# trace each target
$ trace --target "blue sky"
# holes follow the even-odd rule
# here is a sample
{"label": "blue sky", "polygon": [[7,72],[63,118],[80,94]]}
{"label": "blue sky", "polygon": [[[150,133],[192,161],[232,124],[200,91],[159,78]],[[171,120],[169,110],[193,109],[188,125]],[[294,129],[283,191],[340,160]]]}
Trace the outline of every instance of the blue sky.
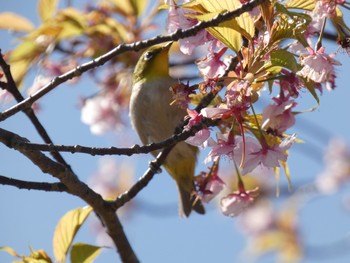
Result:
{"label": "blue sky", "polygon": [[[142,262],[247,262],[240,254],[246,243],[241,233],[237,228],[237,219],[225,217],[213,205],[209,205],[207,216],[191,215],[190,219],[180,219],[177,215],[177,194],[172,180],[164,174],[159,174],[137,198],[141,203],[146,204],[143,208],[132,213],[131,217],[121,217],[127,235],[137,254]],[[85,205],[82,201],[67,194],[21,190],[6,186],[1,186],[0,195],[0,246],[10,246],[21,254],[29,254],[29,245],[35,249],[44,249],[52,256],[52,238],[56,223],[68,210]],[[339,53],[336,58],[344,65],[337,70],[337,88],[332,92],[325,91],[321,98],[321,107],[313,112],[298,116],[295,131],[306,144],[298,145],[291,151],[289,160],[294,184],[309,183],[322,169],[322,152],[327,144],[329,138],[335,136],[343,138],[350,144],[350,125],[347,117],[350,94],[350,63],[348,54]],[[77,86],[64,85],[42,99],[42,111],[38,116],[56,143],[70,145],[75,144],[104,147],[119,144],[115,134],[98,137],[91,135],[89,128],[80,122],[80,112],[77,106],[77,98],[86,93],[86,89],[92,89],[89,82],[84,80]],[[349,185],[339,193],[333,196],[318,198],[306,204],[300,215],[301,234],[307,248],[324,250],[322,248],[348,238],[350,226],[349,222],[350,211],[346,211],[342,205],[343,200],[350,197]],[[26,159],[14,151],[0,144],[0,174],[24,180],[43,181],[54,181],[50,176],[43,174]],[[79,154],[63,154],[82,180],[86,181],[98,167],[98,158]],[[41,141],[29,122],[22,113],[1,123],[1,127],[15,132],[35,142]],[[9,1],[1,0],[1,11],[10,10],[20,13],[37,23],[36,12],[36,1]],[[150,156],[143,158],[131,157],[131,161],[136,164],[136,177],[141,176],[147,167]],[[96,242],[88,226],[83,226],[75,241],[90,243]],[[322,262],[350,262],[350,253],[339,256],[328,254],[322,257]],[[0,31],[0,48],[5,51],[13,47],[8,32]],[[315,102],[308,93],[303,93],[298,110],[302,110],[314,106]],[[118,257],[113,250],[106,249],[95,262],[110,262]],[[150,206],[167,207],[167,216],[161,216],[148,212]],[[303,262],[311,263],[321,261],[318,255],[309,255]],[[10,262],[13,258],[0,251],[0,262]],[[130,145],[139,142],[135,136],[130,135]],[[329,45],[327,52],[336,52],[337,46]],[[271,256],[263,258],[257,262],[271,262]],[[31,85],[35,75],[31,74],[26,85]],[[277,203],[284,203],[282,198],[276,199]],[[287,185],[283,177],[281,181],[282,186]]]}

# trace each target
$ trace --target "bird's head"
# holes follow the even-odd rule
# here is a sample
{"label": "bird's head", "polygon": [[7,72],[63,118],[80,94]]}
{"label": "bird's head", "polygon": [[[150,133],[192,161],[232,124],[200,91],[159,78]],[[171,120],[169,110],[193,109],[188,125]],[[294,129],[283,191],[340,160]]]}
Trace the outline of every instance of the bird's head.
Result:
{"label": "bird's head", "polygon": [[151,47],[144,51],[144,52],[139,59],[134,70],[133,81],[135,83],[141,80],[151,81],[156,78],[163,77],[167,77],[169,74],[169,62],[168,55],[172,42],[169,42],[160,44]]}

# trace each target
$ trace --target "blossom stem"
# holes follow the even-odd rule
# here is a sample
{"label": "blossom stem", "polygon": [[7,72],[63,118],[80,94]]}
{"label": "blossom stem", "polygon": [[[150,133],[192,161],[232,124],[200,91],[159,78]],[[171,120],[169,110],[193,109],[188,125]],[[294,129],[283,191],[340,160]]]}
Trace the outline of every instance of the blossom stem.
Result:
{"label": "blossom stem", "polygon": [[238,180],[237,185],[239,193],[245,192],[244,182],[243,182],[240,171],[239,170],[235,161],[234,162],[235,167]]}
{"label": "blossom stem", "polygon": [[326,16],[323,21],[321,30],[318,40],[316,44],[316,51],[320,49],[322,46],[322,39],[324,32],[327,18]]}

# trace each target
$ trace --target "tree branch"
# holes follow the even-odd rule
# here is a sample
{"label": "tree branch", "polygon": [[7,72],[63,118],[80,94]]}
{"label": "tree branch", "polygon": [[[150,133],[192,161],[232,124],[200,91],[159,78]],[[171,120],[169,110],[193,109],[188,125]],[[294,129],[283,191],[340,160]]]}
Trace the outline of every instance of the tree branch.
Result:
{"label": "tree branch", "polygon": [[127,51],[137,51],[163,42],[174,41],[195,35],[200,31],[208,27],[216,26],[221,23],[239,16],[244,13],[250,11],[254,8],[267,0],[252,0],[252,1],[233,11],[227,11],[214,17],[214,18],[208,21],[202,21],[187,29],[179,29],[175,32],[171,34],[163,36],[159,36],[129,44],[121,44],[105,54],[95,59],[81,65],[53,79],[41,89],[23,101],[6,110],[0,114],[0,121],[7,119],[15,114],[28,108],[37,100],[61,84],[92,69],[103,65],[113,58]]}
{"label": "tree branch", "polygon": [[68,190],[66,186],[64,184],[60,183],[56,183],[38,182],[25,181],[7,177],[0,175],[0,184],[3,185],[7,185],[16,187],[20,189],[34,190],[38,190],[50,192],[67,192]]}
{"label": "tree branch", "polygon": [[69,193],[79,197],[90,205],[100,217],[106,227],[108,232],[115,244],[121,258],[123,262],[139,262],[127,238],[117,215],[113,207],[98,194],[88,187],[85,183],[81,182],[77,176],[69,169],[60,163],[54,161],[39,151],[27,150],[20,147],[21,143],[28,141],[26,138],[23,138],[16,134],[0,128],[0,141],[5,145],[18,151],[28,158],[34,164],[41,169],[43,173],[47,173],[60,180],[67,188]]}
{"label": "tree branch", "polygon": [[[0,48],[0,66],[3,70],[5,76],[7,80],[7,85],[4,86],[9,93],[11,93],[18,103],[20,103],[24,101],[24,97],[22,95],[19,91],[11,73],[10,68],[10,67],[6,62],[4,59]],[[27,116],[30,120],[41,137],[44,141],[44,142],[48,144],[52,144],[53,143],[50,137],[43,126],[40,122],[38,118],[36,116],[30,105],[29,107],[23,109],[23,111]],[[58,152],[54,150],[52,151],[51,152],[52,156],[59,162],[63,164],[68,167],[70,167],[69,166],[59,152]]]}

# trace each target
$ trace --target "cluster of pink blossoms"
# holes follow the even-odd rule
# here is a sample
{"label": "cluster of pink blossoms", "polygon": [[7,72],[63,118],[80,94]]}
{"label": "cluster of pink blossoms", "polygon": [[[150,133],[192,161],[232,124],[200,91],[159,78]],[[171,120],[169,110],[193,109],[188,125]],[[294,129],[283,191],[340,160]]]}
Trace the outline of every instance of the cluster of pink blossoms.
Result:
{"label": "cluster of pink blossoms", "polygon": [[[286,135],[287,130],[295,124],[295,117],[293,111],[297,104],[295,100],[298,99],[300,90],[311,84],[316,89],[322,90],[322,83],[328,90],[335,89],[335,65],[340,65],[333,55],[326,54],[324,47],[311,48],[312,42],[312,37],[321,32],[323,22],[326,17],[331,18],[336,16],[336,6],[344,4],[344,1],[326,0],[316,1],[314,11],[308,13],[312,19],[306,30],[299,32],[304,35],[309,47],[291,45],[289,50],[300,55],[298,67],[290,68],[283,68],[274,75],[275,79],[274,84],[280,86],[280,93],[272,99],[272,103],[266,106],[259,116],[255,113],[251,106],[260,98],[263,85],[257,83],[271,78],[271,73],[262,71],[256,73],[248,68],[253,63],[269,63],[271,53],[279,49],[278,44],[271,43],[272,39],[269,31],[260,32],[259,37],[253,39],[254,46],[245,50],[236,68],[225,79],[225,74],[230,65],[230,56],[226,47],[205,30],[201,31],[196,35],[179,41],[181,51],[185,54],[191,55],[196,47],[208,43],[208,53],[196,62],[198,70],[206,83],[222,79],[226,88],[224,98],[217,105],[204,108],[199,112],[188,109],[188,124],[184,130],[188,130],[205,118],[222,121],[224,124],[216,134],[216,139],[212,138],[212,128],[204,128],[185,141],[197,147],[209,148],[209,152],[205,160],[206,164],[214,162],[213,169],[208,173],[203,172],[197,179],[198,192],[203,201],[207,202],[214,198],[224,187],[224,183],[218,175],[216,164],[222,158],[230,160],[240,167],[238,176],[249,174],[259,167],[271,169],[277,168],[286,163],[289,149],[296,142],[296,135]],[[185,29],[199,23],[194,17],[195,11],[181,7],[172,0],[167,0],[166,3],[169,7],[167,31],[172,33],[179,29]],[[232,193],[221,199],[221,207],[224,214],[233,216],[238,214],[247,206],[254,201],[257,189],[251,192],[245,190],[242,184],[237,192]],[[270,50],[263,55],[261,61],[250,61],[248,54],[255,51],[260,55],[263,50]],[[264,64],[258,64],[256,70]]]}

